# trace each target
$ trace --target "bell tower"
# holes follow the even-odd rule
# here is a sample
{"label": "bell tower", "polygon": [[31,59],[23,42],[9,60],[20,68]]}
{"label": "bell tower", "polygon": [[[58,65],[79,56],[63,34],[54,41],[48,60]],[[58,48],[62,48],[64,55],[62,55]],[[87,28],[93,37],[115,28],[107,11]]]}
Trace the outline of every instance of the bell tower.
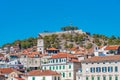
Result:
{"label": "bell tower", "polygon": [[39,35],[37,41],[37,51],[42,54],[44,54],[44,41],[41,36],[42,35]]}

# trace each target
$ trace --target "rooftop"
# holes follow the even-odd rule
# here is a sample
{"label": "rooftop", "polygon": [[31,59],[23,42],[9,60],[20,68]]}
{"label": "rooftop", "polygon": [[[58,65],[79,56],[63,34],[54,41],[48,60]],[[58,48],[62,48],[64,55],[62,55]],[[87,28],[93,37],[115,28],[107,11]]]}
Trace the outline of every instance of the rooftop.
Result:
{"label": "rooftop", "polygon": [[60,75],[60,74],[54,71],[48,70],[33,70],[29,72],[28,75],[29,76],[41,76],[46,75],[44,76],[51,75]]}
{"label": "rooftop", "polygon": [[53,54],[51,58],[77,58],[72,54],[71,54],[63,52],[59,52],[58,54]]}
{"label": "rooftop", "polygon": [[90,63],[93,62],[103,62],[116,61],[120,61],[120,55],[115,55],[113,56],[97,56],[83,60],[81,62],[85,63],[84,62]]}
{"label": "rooftop", "polygon": [[106,46],[105,50],[116,50],[120,47],[117,45],[113,45],[109,46]]}

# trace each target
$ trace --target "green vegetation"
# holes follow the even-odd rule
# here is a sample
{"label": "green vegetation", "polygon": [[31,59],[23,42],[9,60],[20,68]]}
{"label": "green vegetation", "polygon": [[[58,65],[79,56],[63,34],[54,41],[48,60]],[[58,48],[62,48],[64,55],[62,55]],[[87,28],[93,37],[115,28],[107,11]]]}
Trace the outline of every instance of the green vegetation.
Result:
{"label": "green vegetation", "polygon": [[[104,35],[99,34],[95,34],[91,35],[86,34],[72,33],[73,34],[69,33],[64,33],[62,34],[55,34],[49,35],[42,37],[44,40],[44,45],[45,49],[50,47],[59,48],[71,48],[77,45],[78,47],[78,45],[82,47],[86,47],[84,48],[89,49],[93,46],[93,44],[99,45],[97,46],[112,45],[120,45],[120,37],[116,37],[113,35],[109,37]],[[29,37],[31,38],[29,38],[22,40],[17,40],[12,43],[9,43],[2,46],[2,47],[9,46],[18,46],[22,49],[24,49],[32,47],[37,45],[37,38]],[[66,27],[62,27],[61,30],[66,31],[73,31],[78,29],[78,27],[72,26],[64,26]]]}
{"label": "green vegetation", "polygon": [[61,30],[64,31],[69,31],[78,30],[78,27],[76,26],[64,26],[66,27],[62,27]]}

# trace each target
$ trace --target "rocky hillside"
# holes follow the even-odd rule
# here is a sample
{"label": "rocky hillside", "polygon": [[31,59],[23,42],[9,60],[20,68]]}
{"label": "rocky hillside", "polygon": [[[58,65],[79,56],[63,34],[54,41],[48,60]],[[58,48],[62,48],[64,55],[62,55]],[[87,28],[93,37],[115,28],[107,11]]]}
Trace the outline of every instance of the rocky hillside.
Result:
{"label": "rocky hillside", "polygon": [[[108,45],[120,45],[120,37],[116,37],[114,36],[108,37],[104,35],[98,34],[94,34],[92,35],[84,33],[83,34],[79,33],[75,33],[74,31],[70,32],[61,34],[54,34],[43,36],[42,35],[42,39],[44,39],[45,48],[53,47],[58,48],[71,48],[75,46],[80,46],[84,47],[88,49],[92,47],[94,44],[99,46]],[[20,48],[23,48],[21,49],[32,47],[37,45],[37,38],[34,38],[30,37],[30,38],[23,40],[17,40],[12,43],[10,43],[3,45],[3,47],[6,46],[15,46],[19,44]]]}

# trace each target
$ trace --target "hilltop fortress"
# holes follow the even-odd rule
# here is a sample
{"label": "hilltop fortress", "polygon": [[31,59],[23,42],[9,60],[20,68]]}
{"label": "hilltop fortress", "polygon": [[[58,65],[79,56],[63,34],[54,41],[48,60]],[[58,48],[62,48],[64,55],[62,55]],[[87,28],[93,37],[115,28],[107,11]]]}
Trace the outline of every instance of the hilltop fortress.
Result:
{"label": "hilltop fortress", "polygon": [[67,31],[55,32],[47,32],[39,33],[39,35],[43,37],[46,36],[54,34],[58,34],[56,35],[60,34],[58,35],[62,34],[75,33],[82,34],[86,34],[86,32],[84,32],[80,29],[81,30],[72,30],[74,31],[70,30],[72,31]]}

